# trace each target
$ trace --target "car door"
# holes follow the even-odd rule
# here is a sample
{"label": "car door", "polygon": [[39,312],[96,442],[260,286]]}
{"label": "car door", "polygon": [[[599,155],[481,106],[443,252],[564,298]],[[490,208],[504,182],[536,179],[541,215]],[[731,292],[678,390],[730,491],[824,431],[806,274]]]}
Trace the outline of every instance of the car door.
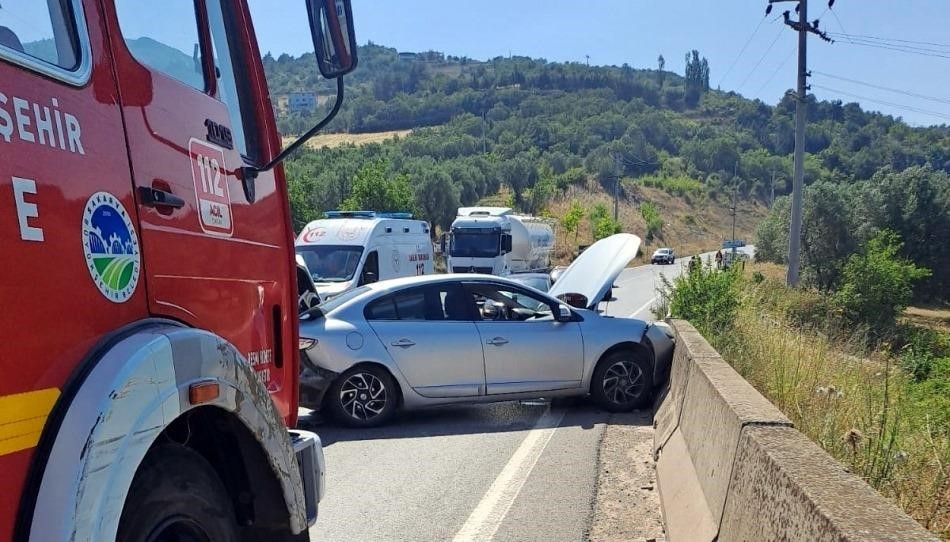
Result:
{"label": "car door", "polygon": [[225,0],[148,2],[117,0],[102,5],[110,24],[120,102],[127,133],[141,234],[150,312],[214,331],[235,345],[252,364],[283,415],[290,414],[288,395],[275,393],[294,382],[293,363],[283,363],[295,355],[292,324],[297,303],[289,281],[294,280],[291,234],[280,187],[273,172],[261,172],[253,182],[254,192],[246,191],[238,171],[249,161],[259,163],[274,153],[277,143],[270,111],[266,109],[266,85],[256,60],[258,55],[253,39],[238,31],[246,12]]}
{"label": "car door", "polygon": [[474,321],[474,306],[471,299],[458,283],[445,282],[430,285],[413,287],[388,295],[369,304],[363,314],[412,388],[422,396],[436,398],[477,396],[485,394],[485,369],[481,343]]}
{"label": "car door", "polygon": [[[519,287],[499,283],[474,281],[466,283],[466,289],[483,304],[477,313],[476,325],[481,339],[485,362],[485,375],[488,394],[518,393],[576,388],[581,385],[583,366],[583,342],[579,324],[575,322],[556,322],[552,317],[519,319],[539,306],[546,307],[549,301]],[[484,303],[504,304],[505,309],[487,310]]]}

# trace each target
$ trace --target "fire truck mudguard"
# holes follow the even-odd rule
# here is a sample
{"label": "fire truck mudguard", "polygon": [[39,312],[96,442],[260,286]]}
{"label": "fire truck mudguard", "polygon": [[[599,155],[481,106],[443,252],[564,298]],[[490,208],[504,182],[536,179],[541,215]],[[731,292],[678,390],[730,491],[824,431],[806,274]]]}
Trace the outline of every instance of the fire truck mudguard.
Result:
{"label": "fire truck mudguard", "polygon": [[[154,444],[171,441],[185,446],[214,428],[202,426],[202,419],[234,419],[252,438],[270,468],[270,481],[250,486],[236,501],[254,500],[254,491],[269,484],[282,492],[285,517],[282,522],[293,533],[303,533],[316,518],[316,505],[323,491],[324,460],[317,435],[286,429],[264,386],[246,361],[230,343],[209,332],[184,327],[172,322],[157,321],[141,326],[113,343],[93,361],[73,393],[64,393],[57,407],[62,420],[49,448],[32,513],[29,537],[31,541],[114,540],[129,489],[141,463]],[[168,434],[169,426],[183,427],[184,437]],[[228,458],[240,453],[239,449],[217,450]],[[234,440],[220,439],[214,445],[226,446]],[[260,482],[252,473],[249,480]]]}

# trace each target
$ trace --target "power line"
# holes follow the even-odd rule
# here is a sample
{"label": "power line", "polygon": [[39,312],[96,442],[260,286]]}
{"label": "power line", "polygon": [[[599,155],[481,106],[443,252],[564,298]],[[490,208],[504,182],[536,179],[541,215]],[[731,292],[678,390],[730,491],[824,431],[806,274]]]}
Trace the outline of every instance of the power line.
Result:
{"label": "power line", "polygon": [[850,35],[848,35],[840,19],[837,15],[836,12],[829,7],[826,11],[831,11],[832,14],[836,20],[842,32],[848,41],[852,41]]}
{"label": "power line", "polygon": [[[924,45],[948,48],[950,48],[950,44],[944,43],[908,40],[895,38],[887,38],[870,35],[848,34],[844,33],[844,30],[842,26],[843,35],[853,38],[859,38],[865,40],[869,40],[887,42],[906,43],[916,45]],[[832,34],[839,34],[837,33],[829,33]]]}
{"label": "power line", "polygon": [[[846,35],[849,43],[859,43],[882,46],[886,46],[898,48],[916,52],[944,54],[950,54],[950,49],[937,49],[917,46],[915,45],[905,45],[901,44],[870,40],[863,38],[852,38]],[[838,33],[832,33],[832,35],[838,36]]]}
{"label": "power line", "polygon": [[726,71],[721,77],[717,85],[719,87],[721,87],[722,83],[735,66],[738,61],[746,50],[753,39],[757,34],[766,19],[764,16],[759,22],[752,33],[743,46]]}
{"label": "power line", "polygon": [[950,120],[950,114],[942,113],[900,104],[893,102],[871,98],[816,84],[812,84],[813,87],[818,88],[843,95],[862,100],[892,107],[906,111],[931,115],[936,117]]}
{"label": "power line", "polygon": [[813,69],[811,73],[823,76],[876,89],[883,90],[921,99],[942,103],[950,105],[950,99],[935,97],[911,92],[899,89],[878,85],[844,77],[834,75],[822,72]]}
{"label": "power line", "polygon": [[768,55],[772,48],[782,35],[784,29],[780,28],[778,33],[768,47],[765,52],[746,77],[742,82],[737,89],[741,90],[757,69]]}
{"label": "power line", "polygon": [[760,94],[764,89],[784,67],[796,52],[796,48],[792,48],[784,59],[775,70],[761,86],[755,94]]}
{"label": "power line", "polygon": [[894,46],[875,43],[862,41],[853,38],[851,41],[842,42],[846,44],[857,45],[895,51],[924,56],[939,58],[950,59],[950,51],[945,52],[949,54],[938,54],[914,49],[901,46]]}

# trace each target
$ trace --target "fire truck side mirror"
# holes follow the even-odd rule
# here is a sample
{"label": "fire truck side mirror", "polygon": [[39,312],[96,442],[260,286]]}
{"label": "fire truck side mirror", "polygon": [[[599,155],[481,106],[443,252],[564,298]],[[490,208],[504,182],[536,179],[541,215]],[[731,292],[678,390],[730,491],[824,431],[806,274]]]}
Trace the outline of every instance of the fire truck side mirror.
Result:
{"label": "fire truck side mirror", "polygon": [[351,72],[357,65],[357,47],[355,38],[350,0],[307,0],[307,8],[316,57],[321,74],[326,78],[333,79]]}

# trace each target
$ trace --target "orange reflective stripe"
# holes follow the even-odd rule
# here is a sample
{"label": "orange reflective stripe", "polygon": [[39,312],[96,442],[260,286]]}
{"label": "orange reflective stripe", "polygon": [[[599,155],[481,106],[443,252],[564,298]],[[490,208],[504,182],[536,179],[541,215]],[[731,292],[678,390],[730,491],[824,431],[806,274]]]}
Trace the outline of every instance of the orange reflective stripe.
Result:
{"label": "orange reflective stripe", "polygon": [[47,418],[60,394],[59,390],[55,388],[49,388],[29,392],[0,396],[0,455],[4,455],[30,448],[35,447],[39,439]]}

